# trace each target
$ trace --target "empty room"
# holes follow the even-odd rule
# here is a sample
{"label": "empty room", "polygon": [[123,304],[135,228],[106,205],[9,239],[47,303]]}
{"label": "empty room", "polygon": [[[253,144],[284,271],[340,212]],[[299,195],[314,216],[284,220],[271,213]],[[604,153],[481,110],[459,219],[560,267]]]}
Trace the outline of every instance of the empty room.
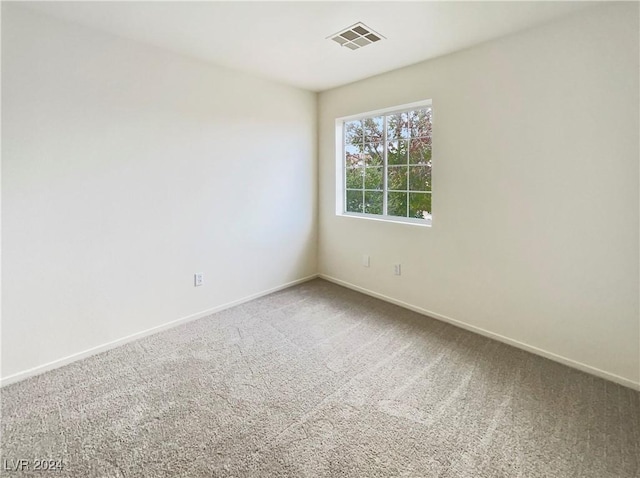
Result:
{"label": "empty room", "polygon": [[431,2],[1,1],[1,205],[0,476],[123,477],[193,477],[640,478],[640,2]]}

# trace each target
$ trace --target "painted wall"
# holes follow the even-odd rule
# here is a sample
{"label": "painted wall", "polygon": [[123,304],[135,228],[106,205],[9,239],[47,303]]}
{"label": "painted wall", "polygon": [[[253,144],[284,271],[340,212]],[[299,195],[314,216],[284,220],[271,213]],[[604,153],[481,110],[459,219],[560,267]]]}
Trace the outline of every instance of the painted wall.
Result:
{"label": "painted wall", "polygon": [[[40,15],[2,3],[2,287],[2,377],[7,377],[132,334],[300,279],[316,272],[317,217],[316,94],[273,83]],[[205,273],[205,286],[194,288],[193,273]]]}
{"label": "painted wall", "polygon": [[[640,383],[639,276],[639,70],[638,3],[627,3],[595,8],[541,27],[453,54],[325,92],[319,97],[320,218],[320,272],[327,276],[493,334],[627,384]],[[433,99],[433,228],[335,216],[335,118],[428,99]],[[371,254],[371,268],[361,267],[361,254]],[[393,263],[402,263],[403,276],[393,276]]]}

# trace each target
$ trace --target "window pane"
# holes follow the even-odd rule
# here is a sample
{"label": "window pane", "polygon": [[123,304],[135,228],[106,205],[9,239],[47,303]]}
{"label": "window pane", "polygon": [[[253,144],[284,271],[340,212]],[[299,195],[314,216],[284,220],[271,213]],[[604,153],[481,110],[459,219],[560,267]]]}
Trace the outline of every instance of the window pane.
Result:
{"label": "window pane", "polygon": [[406,140],[401,140],[397,141],[392,141],[388,143],[387,160],[389,165],[396,165],[401,164],[403,165],[408,163],[407,150],[408,144]]}
{"label": "window pane", "polygon": [[390,139],[409,138],[409,118],[407,113],[398,113],[400,114],[387,115],[387,138]]}
{"label": "window pane", "polygon": [[345,122],[345,145],[355,145],[362,144],[363,140],[363,132],[362,123],[359,119],[355,121]]}
{"label": "window pane", "polygon": [[387,204],[388,215],[394,216],[407,217],[407,192],[389,192],[388,195],[388,206]]}
{"label": "window pane", "polygon": [[364,166],[364,158],[362,152],[362,145],[358,146],[349,145],[345,145],[345,166],[347,167]]}
{"label": "window pane", "polygon": [[432,132],[431,113],[431,108],[427,108],[410,112],[410,127],[411,137],[430,137]]}
{"label": "window pane", "polygon": [[346,189],[363,189],[364,168],[358,167],[348,167],[346,170]]}
{"label": "window pane", "polygon": [[421,138],[417,139],[411,140],[409,150],[409,164],[425,164],[430,163],[431,159],[431,138]]}
{"label": "window pane", "polygon": [[365,197],[364,212],[371,214],[383,214],[383,191],[377,192],[365,191]]}
{"label": "window pane", "polygon": [[365,169],[365,189],[373,189],[382,190],[383,186],[383,167],[370,167]]}
{"label": "window pane", "polygon": [[364,132],[364,142],[379,142],[383,141],[383,133],[384,135],[383,126],[383,116],[378,117],[368,118],[363,120]]}
{"label": "window pane", "polygon": [[388,190],[407,190],[408,185],[407,180],[407,166],[389,166],[388,169],[387,186]]}
{"label": "window pane", "polygon": [[383,152],[382,143],[368,143],[364,145],[364,159],[367,166],[383,166]]}
{"label": "window pane", "polygon": [[346,198],[346,212],[363,212],[363,191],[347,191]]}
{"label": "window pane", "polygon": [[430,219],[431,215],[431,193],[409,193],[409,217]]}
{"label": "window pane", "polygon": [[431,166],[409,166],[409,190],[414,191],[431,191]]}

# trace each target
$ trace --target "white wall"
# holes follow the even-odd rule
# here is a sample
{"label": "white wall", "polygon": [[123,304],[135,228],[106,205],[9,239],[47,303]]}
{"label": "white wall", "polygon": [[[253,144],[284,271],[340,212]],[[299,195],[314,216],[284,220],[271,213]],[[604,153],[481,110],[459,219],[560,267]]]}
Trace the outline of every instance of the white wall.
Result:
{"label": "white wall", "polygon": [[[320,210],[320,273],[328,276],[511,340],[577,366],[630,385],[640,383],[639,278],[639,72],[638,3],[627,3],[595,8],[539,28],[322,93],[319,98]],[[430,98],[434,100],[433,228],[335,216],[334,118]],[[392,264],[397,261],[403,264],[403,276],[393,277]],[[371,254],[371,268],[361,267],[361,254]]]}
{"label": "white wall", "polygon": [[[214,66],[151,47],[36,14],[6,3],[2,4],[2,243],[3,247],[2,376],[7,377],[159,325],[300,279],[316,272],[316,171],[316,95]],[[193,272],[204,272],[206,284],[198,289],[193,286]]]}

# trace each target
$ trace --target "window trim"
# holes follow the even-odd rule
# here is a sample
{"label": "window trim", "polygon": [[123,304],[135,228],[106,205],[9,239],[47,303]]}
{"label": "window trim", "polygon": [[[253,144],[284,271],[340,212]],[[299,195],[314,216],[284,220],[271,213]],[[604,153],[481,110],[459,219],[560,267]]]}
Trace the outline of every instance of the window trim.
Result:
{"label": "window trim", "polygon": [[[384,148],[383,169],[383,214],[376,214],[353,212],[346,211],[346,183],[345,160],[346,151],[344,137],[344,123],[351,121],[369,117],[394,114],[431,106],[433,116],[433,106],[432,99],[405,104],[342,117],[335,119],[335,125],[336,191],[336,215],[340,216],[374,220],[386,222],[401,223],[426,227],[432,227],[433,221],[433,213],[430,221],[416,218],[387,215],[387,192],[387,175],[388,171],[387,148]],[[384,144],[386,144],[386,127]],[[433,202],[433,189],[431,193]]]}

